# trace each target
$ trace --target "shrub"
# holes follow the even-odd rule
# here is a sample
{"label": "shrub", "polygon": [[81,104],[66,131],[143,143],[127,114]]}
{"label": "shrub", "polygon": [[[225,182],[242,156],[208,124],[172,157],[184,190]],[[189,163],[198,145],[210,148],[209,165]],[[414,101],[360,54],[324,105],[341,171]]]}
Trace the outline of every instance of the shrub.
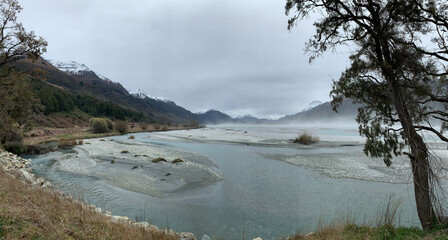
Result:
{"label": "shrub", "polygon": [[162,157],[160,157],[152,159],[153,164],[154,163],[157,163],[163,161],[163,162],[167,162],[167,160],[166,159]]}
{"label": "shrub", "polygon": [[157,130],[161,129],[161,125],[157,123],[154,124],[154,129]]}
{"label": "shrub", "polygon": [[113,130],[113,126],[114,128],[113,123],[109,118],[108,120],[108,118],[104,118],[105,122],[106,120],[108,130]]}
{"label": "shrub", "polygon": [[124,134],[128,132],[128,126],[126,122],[120,120],[115,122],[115,130],[119,132],[120,134]]}
{"label": "shrub", "polygon": [[89,120],[89,124],[93,133],[104,133],[108,132],[108,123],[106,119],[102,118],[93,118]]}
{"label": "shrub", "polygon": [[306,133],[303,133],[298,137],[293,140],[294,143],[298,143],[302,144],[307,145],[313,144],[319,142],[319,137],[312,135],[309,134],[305,132]]}
{"label": "shrub", "polygon": [[77,143],[76,139],[71,140],[69,139],[63,139],[58,142],[58,147],[61,149],[67,149],[72,147],[73,146],[77,145]]}
{"label": "shrub", "polygon": [[182,159],[178,158],[175,159],[171,162],[174,163],[179,163],[184,162]]}
{"label": "shrub", "polygon": [[148,127],[148,124],[144,122],[140,123],[140,126],[143,131],[146,131]]}
{"label": "shrub", "polygon": [[16,142],[8,142],[3,145],[4,149],[9,152],[17,154],[22,154],[26,152],[27,148],[23,143],[22,141],[18,141]]}
{"label": "shrub", "polygon": [[26,151],[26,147],[23,143],[22,141],[23,137],[23,134],[19,127],[15,126],[11,126],[10,128],[6,129],[0,129],[0,146],[4,146],[2,147],[7,151],[18,154],[22,154]]}
{"label": "shrub", "polygon": [[199,128],[200,126],[201,125],[197,122],[195,121],[191,121],[187,123],[185,123],[184,122],[183,127],[188,128]]}

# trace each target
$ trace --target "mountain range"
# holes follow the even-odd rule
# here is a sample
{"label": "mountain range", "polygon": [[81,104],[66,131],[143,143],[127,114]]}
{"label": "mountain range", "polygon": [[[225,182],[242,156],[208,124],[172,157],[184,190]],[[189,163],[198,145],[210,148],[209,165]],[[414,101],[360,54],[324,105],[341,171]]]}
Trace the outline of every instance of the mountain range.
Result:
{"label": "mountain range", "polygon": [[25,71],[36,68],[44,71],[45,82],[49,84],[65,90],[71,93],[89,95],[104,101],[109,101],[125,108],[140,112],[154,119],[159,122],[168,123],[182,123],[192,121],[199,121],[198,117],[194,114],[170,101],[164,101],[144,96],[129,93],[120,83],[112,81],[96,73],[83,65],[72,62],[65,64],[58,62],[55,67],[51,62],[41,58],[33,62],[27,59],[22,59],[17,62],[16,67],[21,70]]}
{"label": "mountain range", "polygon": [[77,63],[73,61],[65,63],[52,60],[46,60],[41,58],[35,61],[31,61],[26,59],[17,60],[16,66],[19,70],[26,71],[33,69],[40,69],[44,73],[45,83],[74,94],[92,96],[100,100],[114,103],[121,107],[142,113],[158,122],[165,123],[185,123],[194,121],[203,124],[239,123],[244,124],[297,123],[334,120],[349,118],[354,119],[357,112],[357,106],[348,101],[344,102],[339,109],[339,114],[333,111],[329,102],[323,103],[319,101],[313,101],[303,110],[295,114],[285,116],[277,120],[260,119],[249,115],[234,118],[217,110],[212,109],[203,113],[194,113],[178,105],[172,101],[152,97],[144,91],[138,90],[134,92],[130,92],[119,83],[112,81],[106,77],[91,70],[86,65]]}

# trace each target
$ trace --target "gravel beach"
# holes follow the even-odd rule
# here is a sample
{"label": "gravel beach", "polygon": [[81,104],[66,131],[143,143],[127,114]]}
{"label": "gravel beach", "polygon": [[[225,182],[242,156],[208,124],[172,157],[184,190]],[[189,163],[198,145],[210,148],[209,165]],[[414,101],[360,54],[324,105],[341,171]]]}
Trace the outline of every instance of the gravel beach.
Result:
{"label": "gravel beach", "polygon": [[220,181],[221,177],[212,169],[218,167],[212,161],[204,157],[194,153],[150,144],[137,142],[129,140],[123,141],[108,139],[93,139],[87,141],[82,145],[76,147],[66,153],[61,155],[56,159],[59,170],[77,174],[95,177],[105,181],[114,186],[131,191],[137,192],[156,197],[166,197],[173,193],[190,189],[208,186]]}

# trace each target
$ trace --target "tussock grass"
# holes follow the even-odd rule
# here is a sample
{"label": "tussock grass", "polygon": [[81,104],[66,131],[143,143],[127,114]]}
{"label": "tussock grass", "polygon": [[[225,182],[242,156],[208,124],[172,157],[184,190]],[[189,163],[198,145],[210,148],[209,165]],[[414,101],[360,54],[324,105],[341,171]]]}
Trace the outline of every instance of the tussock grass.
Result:
{"label": "tussock grass", "polygon": [[92,118],[89,120],[89,124],[91,128],[91,131],[96,134],[99,133],[106,133],[113,129],[110,127],[113,126],[112,122],[110,119],[104,118]]}
{"label": "tussock grass", "polygon": [[385,225],[377,227],[362,226],[351,224],[350,225],[335,227],[331,227],[323,229],[315,233],[304,235],[298,234],[288,239],[293,240],[344,240],[348,239],[353,240],[387,240],[392,239],[401,240],[434,239],[447,239],[448,235],[442,236],[439,238],[433,238],[431,234],[426,234],[423,230],[416,228],[406,228],[402,227],[396,228],[390,225]]}
{"label": "tussock grass", "polygon": [[184,162],[182,159],[178,158],[177,158],[172,161],[173,165],[175,163],[179,163]]}
{"label": "tussock grass", "polygon": [[427,233],[420,229],[415,227],[396,227],[395,224],[399,223],[399,219],[401,214],[401,210],[400,206],[403,200],[390,195],[386,204],[378,207],[377,218],[365,223],[362,225],[355,224],[355,216],[348,216],[337,219],[327,226],[321,225],[317,228],[316,232],[305,234],[297,234],[289,238],[291,240],[344,240],[348,239],[352,240],[387,240],[391,239],[402,240],[427,239],[427,240],[440,239],[448,239],[448,229],[437,230]]}
{"label": "tussock grass", "polygon": [[125,134],[129,131],[127,122],[119,120],[117,121],[116,121],[114,126],[115,130],[121,134]]}
{"label": "tussock grass", "polygon": [[97,213],[92,209],[77,201],[62,196],[56,191],[42,190],[21,182],[15,177],[8,173],[6,173],[0,168],[0,239],[145,239],[176,240],[180,237],[167,234],[163,231],[155,230],[150,230],[124,223],[111,222],[108,217]]}
{"label": "tussock grass", "polygon": [[58,143],[58,147],[61,149],[67,149],[72,147],[76,145],[77,145],[77,143],[76,139],[61,139]]}
{"label": "tussock grass", "polygon": [[153,164],[154,163],[162,162],[166,162],[168,161],[164,158],[162,157],[159,157],[152,159]]}
{"label": "tussock grass", "polygon": [[298,137],[294,139],[293,140],[294,143],[298,143],[302,144],[307,145],[313,144],[319,142],[320,139],[317,136],[308,134],[309,133],[304,132]]}

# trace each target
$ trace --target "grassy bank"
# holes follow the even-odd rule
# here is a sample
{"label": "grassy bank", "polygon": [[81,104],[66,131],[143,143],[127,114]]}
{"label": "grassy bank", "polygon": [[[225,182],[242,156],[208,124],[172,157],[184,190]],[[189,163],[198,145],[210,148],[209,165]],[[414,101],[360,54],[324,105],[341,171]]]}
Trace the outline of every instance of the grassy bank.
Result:
{"label": "grassy bank", "polygon": [[[54,142],[66,146],[67,144],[74,143],[78,140],[87,139],[107,137],[112,136],[121,135],[121,133],[114,131],[106,133],[92,133],[91,129],[88,125],[80,126],[74,126],[62,128],[40,127],[34,127],[32,131],[27,132],[24,139],[24,143],[28,148],[38,146],[45,146],[46,144]],[[156,124],[147,124],[143,129],[141,123],[132,123],[132,122],[128,124],[128,133],[150,132],[161,131],[183,130],[192,129],[191,127],[177,126],[164,125]]]}
{"label": "grassy bank", "polygon": [[344,240],[348,239],[359,240],[383,240],[394,239],[401,240],[424,239],[448,239],[448,232],[442,230],[431,233],[426,233],[420,229],[416,228],[394,227],[390,225],[385,225],[378,227],[359,226],[359,225],[350,224],[345,226],[332,227],[328,227],[320,230],[315,233],[304,235],[299,234],[289,239],[294,240]]}
{"label": "grassy bank", "polygon": [[15,177],[7,173],[0,168],[0,239],[146,239],[177,240],[179,237],[154,228],[148,229],[126,223],[120,223],[111,221],[109,217],[97,213],[92,209],[81,203],[72,199],[66,197],[62,197],[59,192],[55,191],[43,190],[21,182]]}

